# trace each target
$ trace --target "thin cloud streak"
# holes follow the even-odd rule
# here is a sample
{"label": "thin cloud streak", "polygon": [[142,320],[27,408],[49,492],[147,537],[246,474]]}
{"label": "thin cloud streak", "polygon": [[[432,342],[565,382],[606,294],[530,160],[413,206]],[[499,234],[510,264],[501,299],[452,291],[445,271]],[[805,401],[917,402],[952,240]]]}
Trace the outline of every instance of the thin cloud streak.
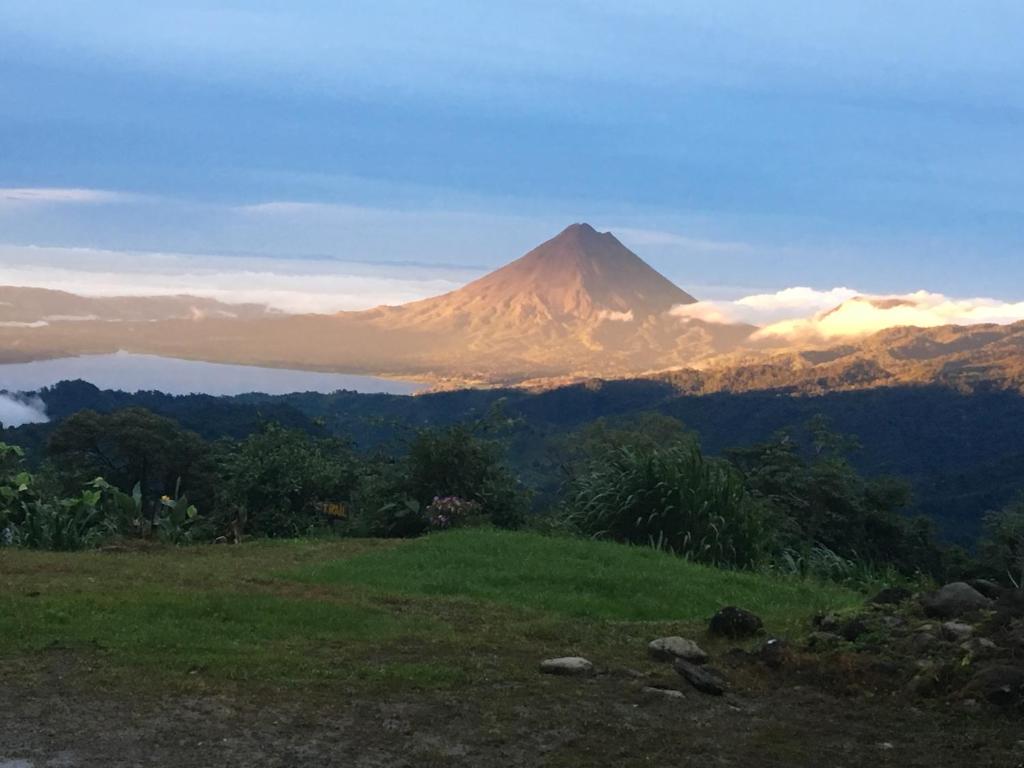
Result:
{"label": "thin cloud streak", "polygon": [[0,205],[9,204],[21,205],[44,204],[107,204],[133,202],[140,200],[141,196],[115,191],[73,187],[12,187],[8,188],[0,188]]}

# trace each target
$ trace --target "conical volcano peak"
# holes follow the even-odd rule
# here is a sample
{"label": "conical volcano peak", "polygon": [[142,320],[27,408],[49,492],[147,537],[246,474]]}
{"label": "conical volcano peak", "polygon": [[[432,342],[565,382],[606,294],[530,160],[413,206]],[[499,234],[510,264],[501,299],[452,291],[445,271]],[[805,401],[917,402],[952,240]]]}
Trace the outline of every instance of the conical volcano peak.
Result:
{"label": "conical volcano peak", "polygon": [[417,309],[429,309],[431,314],[470,316],[504,314],[511,318],[599,321],[607,317],[641,319],[657,316],[680,304],[694,303],[695,299],[656,271],[609,233],[600,233],[587,223],[575,223],[520,258],[450,294],[415,304]]}
{"label": "conical volcano peak", "polygon": [[609,232],[600,232],[587,223],[574,223],[565,229],[549,242],[560,242],[575,243],[582,247],[595,246],[604,241],[619,241]]}

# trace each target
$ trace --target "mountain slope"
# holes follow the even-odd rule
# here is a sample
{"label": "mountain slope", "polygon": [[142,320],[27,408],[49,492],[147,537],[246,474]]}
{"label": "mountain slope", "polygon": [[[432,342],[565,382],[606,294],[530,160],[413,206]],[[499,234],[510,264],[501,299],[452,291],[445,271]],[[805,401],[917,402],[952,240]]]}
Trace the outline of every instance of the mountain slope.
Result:
{"label": "mountain slope", "polygon": [[711,323],[674,316],[671,309],[696,300],[662,276],[608,233],[599,233],[587,224],[575,224],[517,260],[449,294],[400,306],[331,315],[226,317],[223,313],[194,314],[156,321],[108,323],[85,321],[29,329],[0,326],[0,357],[10,360],[124,350],[214,361],[424,377],[462,382],[515,383],[530,379],[556,377],[627,376],[674,366],[694,365],[734,349],[756,330],[753,326]]}
{"label": "mountain slope", "polygon": [[589,224],[574,224],[517,260],[451,293],[393,308],[381,308],[377,310],[383,322],[415,324],[419,327],[463,327],[467,324],[483,327],[497,320],[507,324],[543,324],[553,322],[583,322],[624,321],[629,317],[642,321],[661,315],[678,305],[695,303],[695,299],[658,273],[609,233],[598,233]]}
{"label": "mountain slope", "polygon": [[152,321],[175,319],[200,319],[210,317],[235,318],[253,318],[277,313],[260,304],[228,304],[212,299],[184,295],[129,297],[88,297],[57,290],[28,287],[0,286],[0,324],[39,325],[89,320],[113,322]]}

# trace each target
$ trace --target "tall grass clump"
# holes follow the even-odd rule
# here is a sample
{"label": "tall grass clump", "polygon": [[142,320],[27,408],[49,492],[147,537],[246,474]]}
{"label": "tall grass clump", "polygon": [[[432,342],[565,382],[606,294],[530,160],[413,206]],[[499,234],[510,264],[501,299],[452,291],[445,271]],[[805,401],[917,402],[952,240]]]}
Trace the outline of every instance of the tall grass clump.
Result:
{"label": "tall grass clump", "polygon": [[746,568],[757,564],[767,549],[768,540],[761,505],[747,493],[742,477],[726,462],[706,458],[695,443],[679,440],[666,446],[638,445],[618,445],[599,452],[578,471],[570,482],[565,508],[566,519],[583,534],[628,543],[654,546],[694,561],[713,565]]}

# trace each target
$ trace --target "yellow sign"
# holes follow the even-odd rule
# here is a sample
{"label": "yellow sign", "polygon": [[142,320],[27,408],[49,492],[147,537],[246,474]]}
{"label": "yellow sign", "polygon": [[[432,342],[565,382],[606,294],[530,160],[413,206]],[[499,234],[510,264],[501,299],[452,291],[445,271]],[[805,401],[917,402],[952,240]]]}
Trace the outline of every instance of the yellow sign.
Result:
{"label": "yellow sign", "polygon": [[321,511],[327,516],[333,518],[343,519],[348,517],[348,511],[346,505],[341,502],[322,502],[320,505]]}

